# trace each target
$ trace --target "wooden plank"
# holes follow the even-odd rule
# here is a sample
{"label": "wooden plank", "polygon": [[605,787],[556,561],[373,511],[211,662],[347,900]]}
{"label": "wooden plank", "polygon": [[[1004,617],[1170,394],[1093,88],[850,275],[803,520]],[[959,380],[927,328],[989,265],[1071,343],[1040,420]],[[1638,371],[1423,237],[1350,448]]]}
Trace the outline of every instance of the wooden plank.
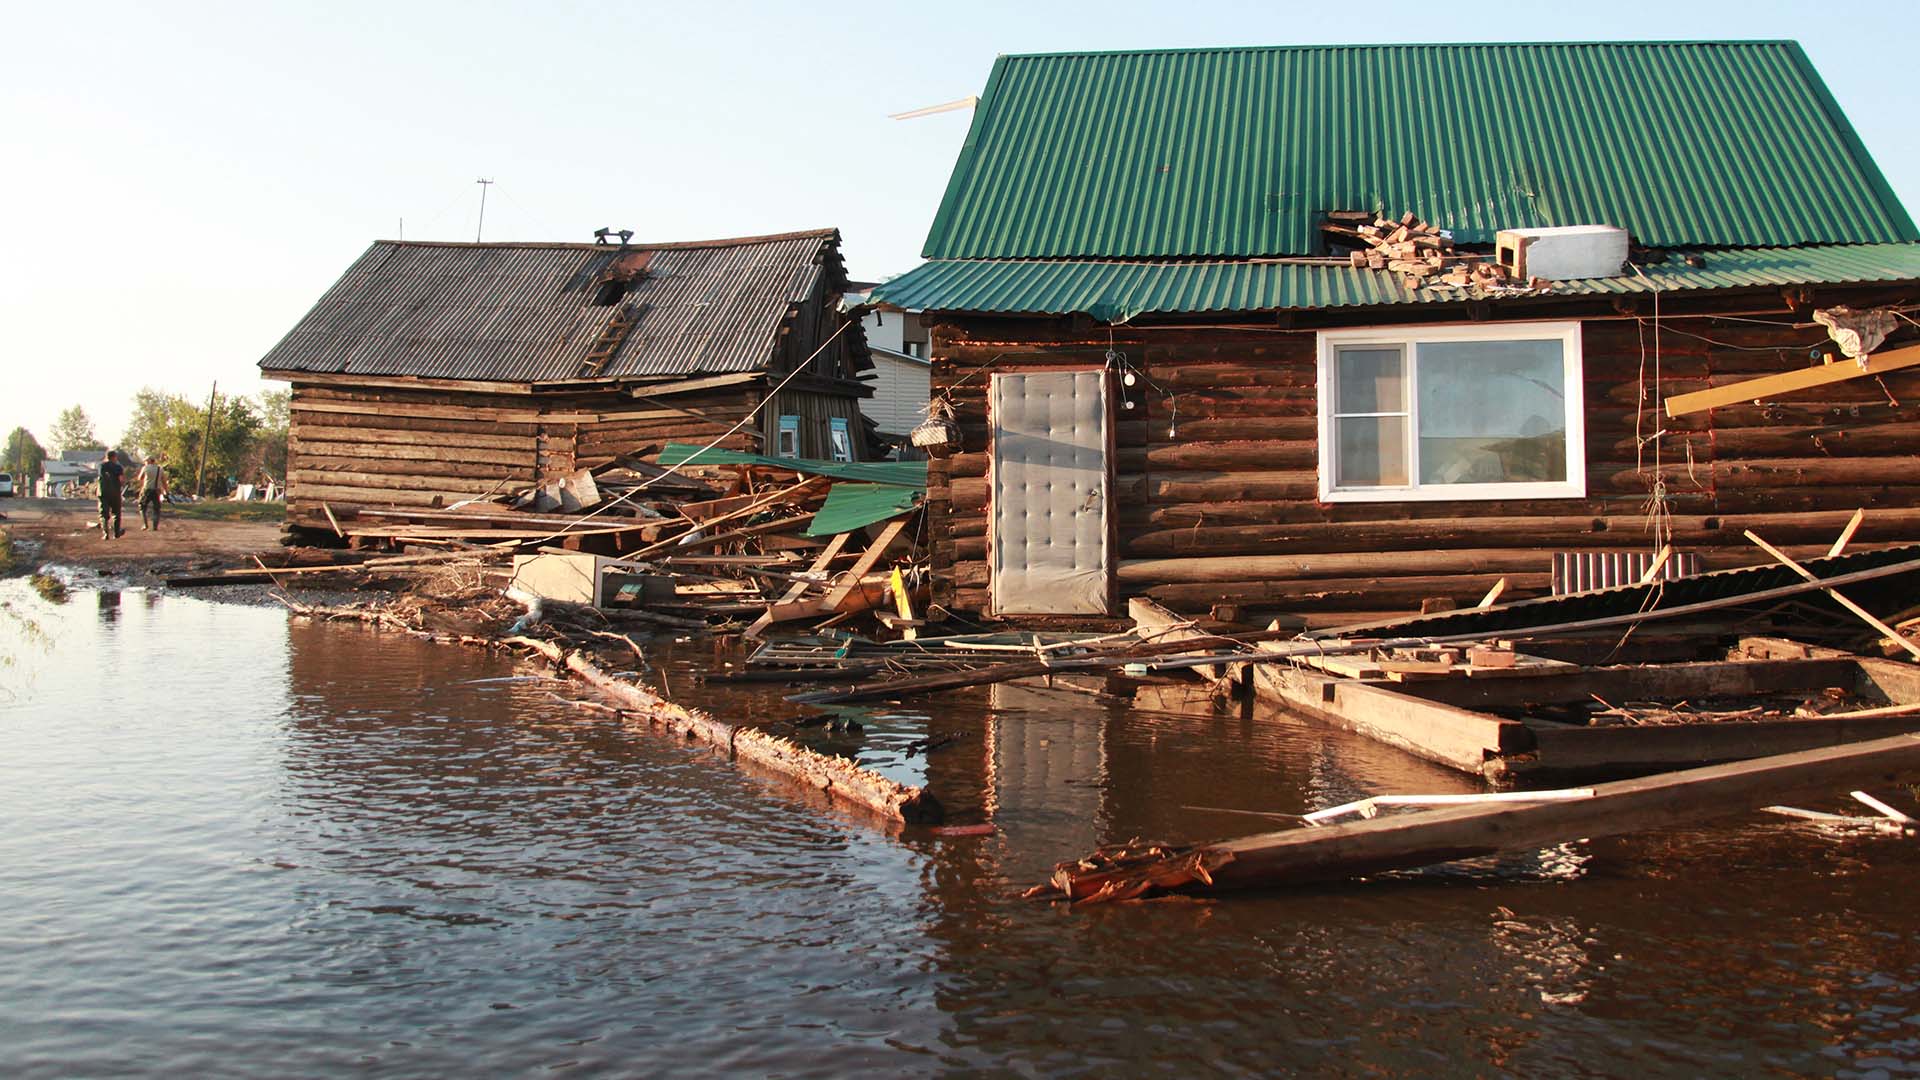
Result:
{"label": "wooden plank", "polygon": [[837,611],[849,600],[855,589],[860,587],[862,578],[869,573],[903,532],[911,516],[904,516],[890,520],[862,554],[829,592],[824,605],[828,610]]}
{"label": "wooden plank", "polygon": [[[791,502],[809,494],[814,489],[829,482],[825,477],[809,477],[793,485],[762,496],[754,501],[701,523],[701,528],[708,528],[744,517],[780,502]],[[743,529],[712,536],[687,544],[688,548],[708,546],[734,536],[749,535]],[[657,542],[631,556],[637,559],[680,544],[679,537]],[[789,524],[783,522],[767,524]]]}
{"label": "wooden plank", "polygon": [[[756,639],[778,620],[775,616],[775,608],[798,601],[815,582],[804,579],[794,582],[784,595],[771,607],[745,630],[744,636],[749,639]],[[808,576],[823,574],[834,558],[838,556],[852,534],[843,532],[834,535],[806,572]]]}
{"label": "wooden plank", "polygon": [[[1822,590],[1832,599],[1918,659],[1920,659],[1920,646],[1835,589],[1830,587]],[[1777,560],[1794,571],[1804,579],[1811,582],[1822,580],[1810,571],[1781,551],[1765,541],[1749,529],[1743,535]]]}
{"label": "wooden plank", "polygon": [[1823,365],[1747,380],[1729,385],[1668,397],[1665,404],[1668,416],[1677,417],[1729,405],[1753,402],[1858,378],[1882,374],[1920,364],[1920,344],[1875,354],[1869,357],[1864,365],[1852,359],[1840,358]]}
{"label": "wooden plank", "polygon": [[346,534],[342,530],[340,525],[336,517],[330,507],[323,500],[321,507],[328,522],[337,536],[344,538]]}
{"label": "wooden plank", "polygon": [[1490,760],[1532,748],[1532,736],[1524,724],[1417,697],[1399,689],[1272,664],[1255,668],[1255,692],[1291,711],[1303,713],[1431,761],[1477,775],[1481,774]]}
{"label": "wooden plank", "polygon": [[1596,695],[1609,700],[1700,700],[1717,697],[1738,697],[1802,690],[1815,691],[1828,686],[1854,687],[1860,680],[1859,657],[1844,655],[1801,659],[1705,661],[1674,664],[1626,665],[1503,679],[1431,683],[1406,691],[1430,700],[1476,709],[1584,702]]}
{"label": "wooden plank", "polygon": [[297,427],[289,443],[298,444],[348,443],[353,445],[412,446],[434,448],[443,451],[474,449],[530,451],[538,445],[535,435],[509,435],[461,431],[457,432],[431,431],[375,426],[320,425],[308,423]]}
{"label": "wooden plank", "polygon": [[1081,872],[1064,863],[1055,876],[1055,885],[1068,899],[1126,898],[1175,889],[1186,891],[1307,884],[1515,851],[1534,850],[1575,839],[1604,837],[1734,816],[1790,799],[1821,796],[1920,775],[1920,734],[1908,733],[1887,738],[1599,785],[1590,798],[1519,804],[1498,803],[1442,808],[1324,827],[1272,832],[1168,852],[1166,856],[1113,871]]}
{"label": "wooden plank", "polygon": [[658,396],[739,385],[764,380],[764,372],[753,372],[686,379],[669,382],[642,384],[629,388],[629,392],[633,397]]}
{"label": "wooden plank", "polygon": [[1856,510],[1851,518],[1827,553],[1828,557],[1837,557],[1843,552],[1864,521],[1866,511],[1864,507]]}
{"label": "wooden plank", "polygon": [[[1521,757],[1505,763],[1504,776],[1515,778],[1556,775],[1633,774],[1730,762],[1847,744],[1920,730],[1920,717],[1911,712],[1877,716],[1796,718],[1695,724],[1590,727],[1535,725],[1536,753],[1532,759]],[[1918,712],[1920,706],[1896,706]]]}

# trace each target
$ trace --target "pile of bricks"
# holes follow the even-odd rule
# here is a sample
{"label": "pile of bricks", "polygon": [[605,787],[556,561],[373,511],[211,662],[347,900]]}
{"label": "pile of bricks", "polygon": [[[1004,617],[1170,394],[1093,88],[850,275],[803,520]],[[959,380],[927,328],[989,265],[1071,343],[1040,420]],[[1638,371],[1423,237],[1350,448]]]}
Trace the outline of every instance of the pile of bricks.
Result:
{"label": "pile of bricks", "polygon": [[1457,250],[1451,237],[1409,211],[1397,220],[1367,215],[1334,214],[1321,228],[1359,248],[1348,255],[1353,267],[1401,273],[1410,290],[1425,286],[1474,287],[1490,290],[1539,289],[1546,282],[1518,280],[1489,256]]}

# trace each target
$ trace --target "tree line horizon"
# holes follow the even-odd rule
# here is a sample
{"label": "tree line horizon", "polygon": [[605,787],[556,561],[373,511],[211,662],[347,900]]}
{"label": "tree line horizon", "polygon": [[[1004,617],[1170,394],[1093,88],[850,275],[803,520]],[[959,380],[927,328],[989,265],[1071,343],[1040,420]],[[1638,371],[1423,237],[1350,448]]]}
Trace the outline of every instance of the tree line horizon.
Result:
{"label": "tree line horizon", "polygon": [[[135,393],[132,414],[115,449],[140,461],[153,456],[164,466],[172,490],[191,493],[200,482],[202,447],[205,443],[204,493],[223,496],[236,483],[285,482],[290,392],[265,391],[249,396],[221,396],[196,402],[183,395],[148,386]],[[97,436],[94,421],[78,403],[62,411],[48,430],[46,445],[25,425],[13,428],[0,455],[0,467],[16,477],[16,490],[25,485],[21,482],[41,475],[46,458],[69,451],[96,450],[103,454],[110,447]]]}

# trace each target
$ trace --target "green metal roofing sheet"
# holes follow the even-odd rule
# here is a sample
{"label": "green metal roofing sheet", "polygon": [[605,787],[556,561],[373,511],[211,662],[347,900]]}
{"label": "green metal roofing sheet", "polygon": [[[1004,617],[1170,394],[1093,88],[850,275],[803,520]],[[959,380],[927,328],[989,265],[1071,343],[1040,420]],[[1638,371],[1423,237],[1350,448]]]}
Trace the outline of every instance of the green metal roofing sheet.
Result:
{"label": "green metal roofing sheet", "polygon": [[925,490],[887,484],[839,483],[831,488],[825,501],[810,523],[805,535],[815,537],[848,532],[897,517],[914,509],[921,501]]}
{"label": "green metal roofing sheet", "polygon": [[[929,262],[876,288],[872,298],[901,308],[989,313],[1086,314],[1107,322],[1123,322],[1139,314],[1256,311],[1459,301],[1474,294],[1464,289],[1433,287],[1407,289],[1401,274],[1339,265],[1237,261],[1165,263],[1064,260],[949,260]],[[1632,276],[1554,282],[1548,289],[1553,296],[1578,296],[1777,286],[1920,281],[1920,243],[1714,250],[1698,252],[1704,265],[1689,267],[1680,251]]]}
{"label": "green metal roofing sheet", "polygon": [[1004,56],[996,61],[923,252],[927,258],[1188,258],[1313,254],[1318,215],[1330,210],[1412,211],[1468,242],[1489,242],[1499,228],[1586,224],[1621,225],[1647,246],[1772,246],[1917,240],[1916,228],[1796,42],[1496,44],[1248,48]]}
{"label": "green metal roofing sheet", "polygon": [[924,489],[927,483],[927,463],[923,461],[893,462],[838,462],[809,459],[793,459],[773,457],[719,448],[704,448],[690,444],[668,443],[659,456],[659,465],[668,466],[690,463],[698,465],[744,464],[782,468],[806,475],[820,475],[840,480]]}

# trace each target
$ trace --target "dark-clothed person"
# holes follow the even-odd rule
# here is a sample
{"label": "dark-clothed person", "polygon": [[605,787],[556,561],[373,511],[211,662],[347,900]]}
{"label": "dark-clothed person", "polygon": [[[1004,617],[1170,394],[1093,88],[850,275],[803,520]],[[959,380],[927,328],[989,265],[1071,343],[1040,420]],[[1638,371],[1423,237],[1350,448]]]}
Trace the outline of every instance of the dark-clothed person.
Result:
{"label": "dark-clothed person", "polygon": [[138,498],[143,530],[157,530],[160,522],[160,507],[167,490],[165,474],[156,456],[149,456],[138,471],[137,476],[139,493]]}
{"label": "dark-clothed person", "polygon": [[121,523],[123,490],[125,482],[125,469],[119,462],[117,451],[108,450],[98,470],[98,500],[99,516],[103,539],[114,539],[124,533]]}

